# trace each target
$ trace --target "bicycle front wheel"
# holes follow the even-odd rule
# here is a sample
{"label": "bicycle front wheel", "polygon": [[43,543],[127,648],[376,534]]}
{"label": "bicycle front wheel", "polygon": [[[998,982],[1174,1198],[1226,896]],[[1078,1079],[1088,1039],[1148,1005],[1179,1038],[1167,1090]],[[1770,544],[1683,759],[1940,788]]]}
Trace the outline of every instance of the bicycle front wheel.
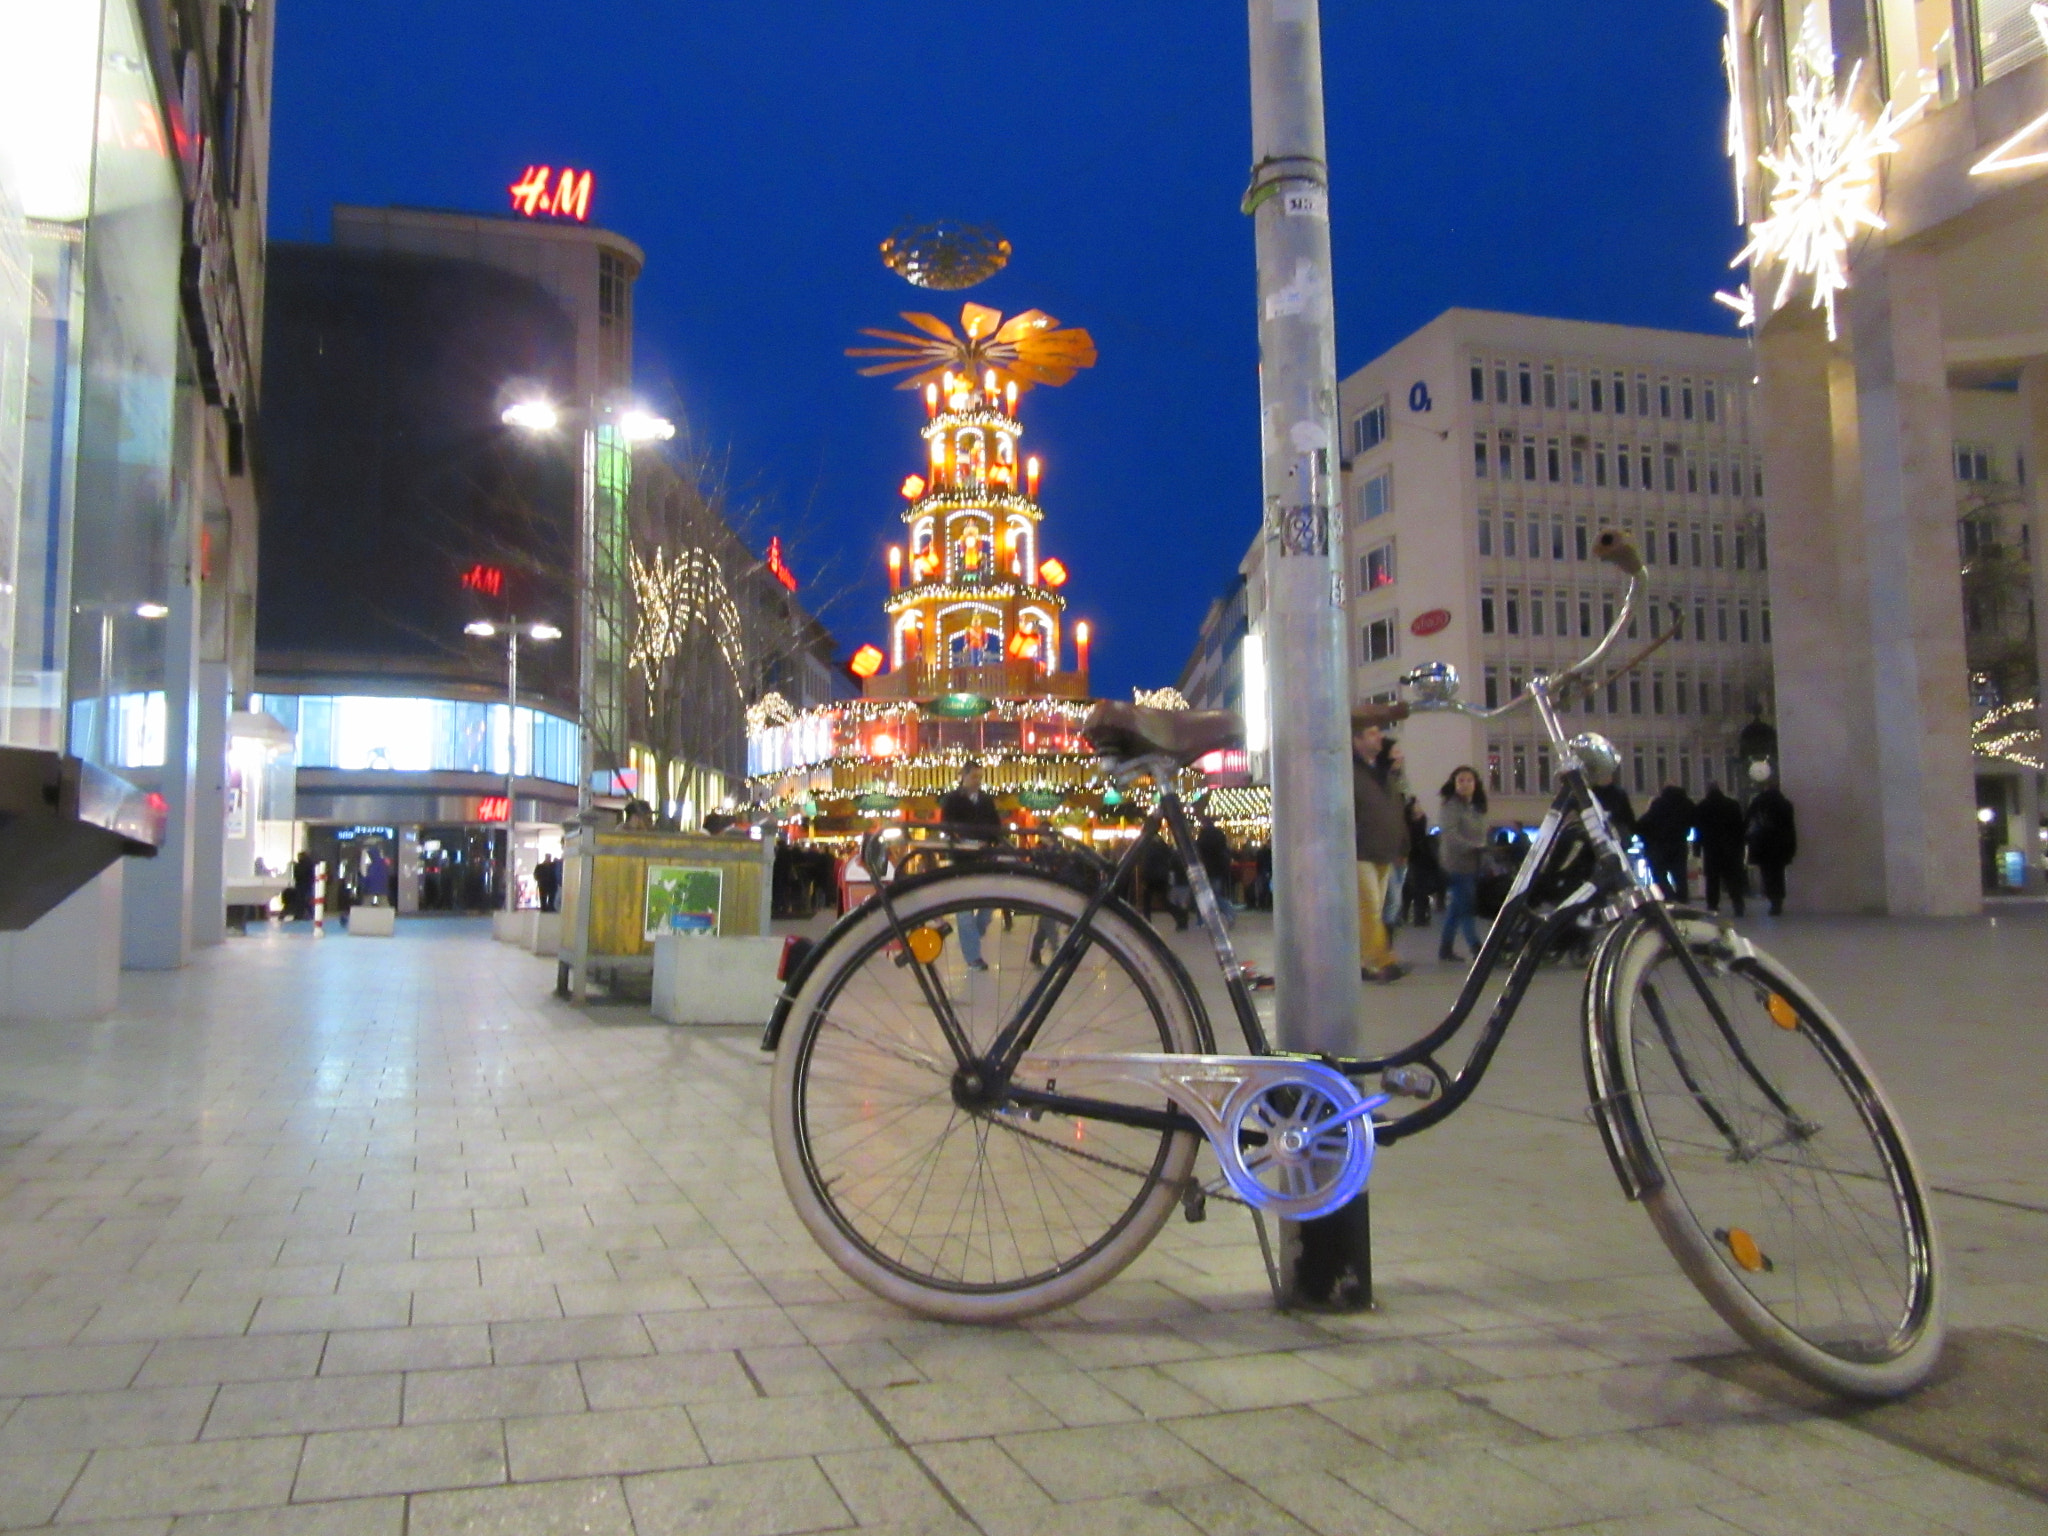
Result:
{"label": "bicycle front wheel", "polygon": [[[774,1144],[786,1191],[811,1234],[844,1271],[876,1294],[922,1314],[964,1323],[1011,1320],[1074,1301],[1106,1282],[1143,1250],[1182,1195],[1199,1144],[1197,1135],[1045,1113],[964,1107],[953,1089],[957,1063],[925,984],[941,991],[973,1053],[985,1052],[1012,1018],[1086,905],[1083,894],[1058,883],[1010,871],[946,877],[895,899],[907,948],[878,903],[833,944],[794,1002],[776,1065],[772,1109]],[[1196,1052],[1203,1036],[1166,955],[1118,909],[1105,906],[1091,922],[1088,943],[1032,1045],[1042,1053]]]}
{"label": "bicycle front wheel", "polygon": [[1658,923],[1641,923],[1611,968],[1593,1038],[1610,1089],[1624,1094],[1654,1176],[1642,1203],[1684,1271],[1736,1333],[1795,1373],[1829,1390],[1861,1396],[1893,1396],[1919,1383],[1936,1362],[1943,1338],[1937,1241],[1925,1184],[1903,1132],[1873,1074],[1838,1023],[1783,965],[1711,922],[1673,917],[1696,966],[1689,969]]}

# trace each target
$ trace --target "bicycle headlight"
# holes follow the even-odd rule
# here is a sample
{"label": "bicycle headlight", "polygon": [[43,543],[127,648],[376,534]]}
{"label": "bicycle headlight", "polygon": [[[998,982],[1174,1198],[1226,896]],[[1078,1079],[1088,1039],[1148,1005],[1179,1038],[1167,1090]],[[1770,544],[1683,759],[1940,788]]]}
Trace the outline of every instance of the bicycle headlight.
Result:
{"label": "bicycle headlight", "polygon": [[1437,661],[1426,663],[1402,675],[1399,681],[1406,693],[1411,707],[1418,706],[1449,704],[1456,700],[1460,685],[1457,669],[1448,662]]}
{"label": "bicycle headlight", "polygon": [[1612,782],[1619,771],[1621,758],[1618,748],[1607,737],[1595,732],[1583,732],[1572,737],[1566,744],[1566,751],[1585,775],[1589,783],[1602,785]]}

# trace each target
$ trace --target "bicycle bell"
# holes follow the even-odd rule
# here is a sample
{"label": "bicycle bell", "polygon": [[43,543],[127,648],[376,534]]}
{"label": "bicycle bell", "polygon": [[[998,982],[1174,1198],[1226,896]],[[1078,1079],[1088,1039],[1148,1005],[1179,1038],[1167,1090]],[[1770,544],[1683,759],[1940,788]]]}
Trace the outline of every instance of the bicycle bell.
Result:
{"label": "bicycle bell", "polygon": [[1402,675],[1399,683],[1410,694],[1410,705],[1442,705],[1454,702],[1459,690],[1459,677],[1456,667],[1449,662],[1435,661],[1425,663]]}

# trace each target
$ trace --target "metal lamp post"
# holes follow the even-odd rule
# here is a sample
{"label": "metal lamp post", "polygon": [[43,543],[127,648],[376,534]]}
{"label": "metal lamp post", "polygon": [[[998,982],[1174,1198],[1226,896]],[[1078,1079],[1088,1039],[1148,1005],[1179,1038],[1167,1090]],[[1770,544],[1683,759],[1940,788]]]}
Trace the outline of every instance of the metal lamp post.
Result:
{"label": "metal lamp post", "polygon": [[[1355,1056],[1362,998],[1351,780],[1344,535],[1333,479],[1338,424],[1330,234],[1317,0],[1249,0],[1254,168],[1242,208],[1256,221],[1268,663],[1271,687],[1276,1011],[1283,1049]],[[1346,1219],[1341,1211],[1322,1222],[1288,1226],[1282,1245],[1289,1294],[1302,1295],[1303,1248],[1329,1236],[1313,1230]],[[1369,1303],[1369,1259],[1361,1287]]]}
{"label": "metal lamp post", "polygon": [[[503,631],[507,639],[507,738],[506,819],[507,835],[504,876],[505,891],[504,908],[508,913],[516,910],[515,858],[517,761],[518,655],[522,627],[516,616],[503,625],[477,620],[465,626],[466,634],[488,638]],[[524,633],[535,642],[546,642],[559,638],[562,630],[543,621],[524,626]]]}
{"label": "metal lamp post", "polygon": [[672,421],[637,407],[592,400],[568,413],[543,399],[520,400],[504,408],[500,419],[507,425],[535,434],[553,433],[567,413],[580,420],[578,467],[578,578],[575,619],[578,671],[579,747],[577,798],[579,813],[590,808],[595,764],[593,723],[596,686],[597,633],[598,525],[597,511],[599,427],[610,421],[628,446],[673,439],[676,429]]}

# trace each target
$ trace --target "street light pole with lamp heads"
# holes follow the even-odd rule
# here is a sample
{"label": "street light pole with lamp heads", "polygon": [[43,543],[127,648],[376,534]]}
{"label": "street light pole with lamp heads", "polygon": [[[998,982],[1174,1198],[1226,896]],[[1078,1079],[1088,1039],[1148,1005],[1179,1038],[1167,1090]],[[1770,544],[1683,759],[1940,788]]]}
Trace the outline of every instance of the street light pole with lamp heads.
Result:
{"label": "street light pole with lamp heads", "polygon": [[[595,767],[594,728],[601,714],[609,726],[620,724],[615,712],[596,708],[597,616],[596,612],[597,554],[598,424],[610,418],[627,447],[674,438],[677,429],[672,421],[636,406],[619,406],[592,400],[575,413],[580,419],[578,522],[578,562],[575,624],[577,645],[579,737],[578,812],[589,808]],[[544,398],[530,396],[505,407],[500,418],[507,425],[535,435],[553,432],[566,413]]]}
{"label": "street light pole with lamp heads", "polygon": [[[522,626],[515,616],[503,625],[483,620],[473,621],[465,626],[465,633],[480,638],[493,637],[502,631],[507,636],[508,702],[507,730],[506,833],[504,868],[504,908],[508,913],[517,910],[516,862],[514,849],[516,824],[518,652]],[[556,626],[545,622],[533,622],[524,626],[523,631],[531,640],[542,643],[559,638],[563,632]]]}

